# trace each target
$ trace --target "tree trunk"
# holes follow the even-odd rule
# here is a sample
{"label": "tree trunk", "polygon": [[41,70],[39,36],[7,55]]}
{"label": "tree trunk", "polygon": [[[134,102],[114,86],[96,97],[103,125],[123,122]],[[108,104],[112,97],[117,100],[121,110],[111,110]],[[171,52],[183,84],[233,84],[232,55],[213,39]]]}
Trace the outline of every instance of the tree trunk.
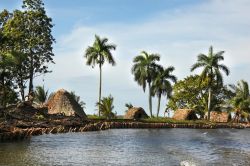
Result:
{"label": "tree trunk", "polygon": [[32,94],[33,96],[33,84],[34,70],[33,57],[31,54],[31,65],[30,63],[31,67],[30,65],[29,81],[29,87],[28,98],[30,101],[32,96],[33,98]]}
{"label": "tree trunk", "polygon": [[22,75],[18,75],[21,77],[20,84],[20,88],[19,86],[20,90],[22,101],[25,101],[25,96],[24,87]]}
{"label": "tree trunk", "polygon": [[99,67],[100,71],[99,75],[100,73],[99,78],[99,99],[98,112],[99,118],[100,116],[100,106],[101,98],[101,94],[102,80],[102,67],[101,69],[102,66],[100,62]]}
{"label": "tree trunk", "polygon": [[157,114],[157,119],[159,116],[160,107],[161,99],[161,93],[158,97],[158,101]]}
{"label": "tree trunk", "polygon": [[5,73],[5,69],[3,69],[2,76],[2,81],[1,79],[2,83],[3,93],[2,103],[1,104],[4,109],[6,106],[6,102],[5,104],[6,98],[6,93],[5,80],[5,75],[4,77]]}
{"label": "tree trunk", "polygon": [[209,87],[208,92],[209,93],[208,98],[208,119],[210,122],[210,118],[211,104],[211,87]]}
{"label": "tree trunk", "polygon": [[25,101],[25,97],[24,88],[22,86],[20,90],[21,96],[22,101]]}
{"label": "tree trunk", "polygon": [[150,116],[153,117],[152,110],[152,101],[151,88],[151,84],[152,83],[148,82],[149,94],[149,106]]}

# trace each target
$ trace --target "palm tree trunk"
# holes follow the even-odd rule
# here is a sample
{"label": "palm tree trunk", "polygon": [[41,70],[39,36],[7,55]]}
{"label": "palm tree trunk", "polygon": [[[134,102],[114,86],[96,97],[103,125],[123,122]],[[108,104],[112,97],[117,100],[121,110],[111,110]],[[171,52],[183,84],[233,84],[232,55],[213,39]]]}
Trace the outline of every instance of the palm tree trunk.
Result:
{"label": "palm tree trunk", "polygon": [[161,97],[161,93],[158,97],[158,101],[157,114],[157,119],[159,116],[160,107]]}
{"label": "palm tree trunk", "polygon": [[152,83],[148,82],[149,94],[149,106],[150,116],[152,117],[153,116],[152,113],[152,101],[151,88],[151,84]]}
{"label": "palm tree trunk", "polygon": [[211,103],[211,87],[209,87],[208,92],[209,93],[208,98],[208,119],[210,122],[210,117]]}
{"label": "palm tree trunk", "polygon": [[[99,75],[100,73],[99,78],[99,104],[100,102],[101,104],[101,93],[102,79],[102,67],[101,69],[102,66],[100,62],[99,67],[100,71]],[[100,103],[99,105],[98,108],[98,114],[100,118]]]}

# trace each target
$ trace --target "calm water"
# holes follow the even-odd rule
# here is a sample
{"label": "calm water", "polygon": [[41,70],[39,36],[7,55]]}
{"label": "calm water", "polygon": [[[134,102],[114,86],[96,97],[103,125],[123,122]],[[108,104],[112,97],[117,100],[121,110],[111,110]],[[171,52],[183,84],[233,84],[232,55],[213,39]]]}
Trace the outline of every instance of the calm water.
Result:
{"label": "calm water", "polygon": [[229,129],[204,130],[192,129],[119,129],[96,132],[76,133],[72,133],[53,135],[45,135],[33,137],[29,140],[13,143],[0,143],[0,165],[11,165],[15,166],[20,165],[120,165],[165,165],[180,165],[180,161],[189,161],[201,165],[250,165],[250,129],[241,130]]}

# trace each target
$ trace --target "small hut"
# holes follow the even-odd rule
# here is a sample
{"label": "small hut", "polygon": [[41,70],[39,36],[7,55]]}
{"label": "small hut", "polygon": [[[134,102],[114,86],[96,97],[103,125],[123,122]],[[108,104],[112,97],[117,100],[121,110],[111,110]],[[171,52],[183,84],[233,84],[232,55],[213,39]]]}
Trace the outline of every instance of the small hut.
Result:
{"label": "small hut", "polygon": [[196,115],[194,110],[190,109],[179,109],[175,111],[173,117],[173,119],[178,120],[194,120],[198,119]]}
{"label": "small hut", "polygon": [[143,108],[139,107],[133,107],[129,109],[128,110],[126,114],[125,113],[124,119],[133,119],[137,120],[141,119],[148,118],[148,116]]}
{"label": "small hut", "polygon": [[82,118],[86,118],[87,117],[83,109],[74,98],[70,93],[63,89],[59,89],[52,97],[51,96],[47,103],[48,109],[48,113],[51,114],[63,114],[66,116],[74,116],[76,115]]}
{"label": "small hut", "polygon": [[[210,121],[215,122],[228,122],[231,118],[230,114],[229,114],[226,112],[221,112],[211,111],[210,114]],[[205,114],[205,119],[207,119],[208,115],[208,113]]]}

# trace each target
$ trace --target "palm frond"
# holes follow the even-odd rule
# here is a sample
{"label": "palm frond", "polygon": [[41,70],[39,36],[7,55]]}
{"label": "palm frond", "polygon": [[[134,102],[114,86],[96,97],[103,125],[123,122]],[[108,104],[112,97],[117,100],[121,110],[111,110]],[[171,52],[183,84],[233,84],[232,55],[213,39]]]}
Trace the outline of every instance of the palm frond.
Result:
{"label": "palm frond", "polygon": [[206,64],[202,62],[198,62],[192,65],[190,70],[191,70],[192,73],[195,69],[205,66]]}
{"label": "palm frond", "polygon": [[219,67],[218,68],[222,70],[222,71],[226,73],[227,77],[230,73],[230,71],[228,67],[222,64],[221,64],[217,66]]}
{"label": "palm frond", "polygon": [[47,101],[48,97],[48,90],[45,90],[44,86],[37,86],[35,92],[35,101],[41,104],[45,103]]}
{"label": "palm frond", "polygon": [[89,65],[95,66],[95,64],[98,64],[103,65],[105,61],[106,59],[110,64],[115,65],[115,61],[113,56],[112,55],[111,51],[116,49],[116,45],[107,43],[108,41],[108,39],[106,38],[101,38],[97,35],[95,35],[95,40],[92,46],[89,46],[85,51],[85,56],[84,56],[87,60],[86,64]]}
{"label": "palm frond", "polygon": [[114,99],[111,95],[107,97],[103,97],[101,100],[101,102],[97,102],[96,105],[96,106],[100,107],[100,111],[102,115],[103,116],[107,118],[108,119],[114,118],[115,116],[115,114],[113,112],[114,107],[113,103]]}

